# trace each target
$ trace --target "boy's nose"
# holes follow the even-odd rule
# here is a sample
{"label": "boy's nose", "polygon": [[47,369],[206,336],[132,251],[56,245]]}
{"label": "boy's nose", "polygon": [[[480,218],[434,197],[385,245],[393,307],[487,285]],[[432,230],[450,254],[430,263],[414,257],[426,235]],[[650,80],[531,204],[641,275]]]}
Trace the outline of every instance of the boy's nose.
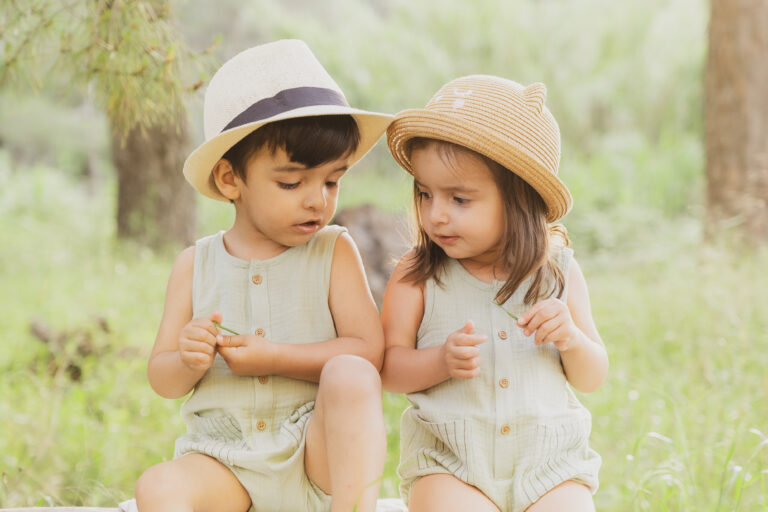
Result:
{"label": "boy's nose", "polygon": [[327,200],[325,192],[323,189],[313,189],[305,196],[304,203],[304,207],[310,209],[321,209],[325,207],[327,203]]}

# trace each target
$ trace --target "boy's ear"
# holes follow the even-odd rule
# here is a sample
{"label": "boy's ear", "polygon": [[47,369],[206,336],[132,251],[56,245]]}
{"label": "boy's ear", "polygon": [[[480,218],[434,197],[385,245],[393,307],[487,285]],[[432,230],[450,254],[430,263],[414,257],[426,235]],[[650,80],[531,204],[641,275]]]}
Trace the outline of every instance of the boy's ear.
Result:
{"label": "boy's ear", "polygon": [[222,158],[215,164],[212,172],[215,184],[222,195],[231,201],[237,200],[240,196],[240,190],[238,186],[238,182],[239,180],[235,174],[231,164],[228,160]]}

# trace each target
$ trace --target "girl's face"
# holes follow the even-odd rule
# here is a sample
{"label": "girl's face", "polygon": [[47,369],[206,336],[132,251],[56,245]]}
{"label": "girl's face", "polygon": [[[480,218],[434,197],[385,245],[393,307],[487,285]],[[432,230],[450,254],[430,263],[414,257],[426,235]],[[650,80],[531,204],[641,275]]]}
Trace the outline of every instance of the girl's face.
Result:
{"label": "girl's face", "polygon": [[247,181],[243,182],[239,177],[233,175],[236,211],[235,227],[254,241],[261,239],[285,247],[297,246],[308,242],[314,234],[327,225],[335,213],[340,179],[348,168],[348,156],[310,168],[291,161],[283,149],[278,148],[273,155],[266,148],[262,148],[249,159],[246,171]]}
{"label": "girl's face", "polygon": [[460,260],[466,268],[485,269],[493,270],[499,259],[500,243],[504,228],[504,203],[491,171],[481,158],[462,151],[455,151],[451,162],[446,161],[435,143],[413,150],[410,158],[416,185],[419,195],[419,211],[423,228],[431,240],[439,246],[450,257]]}

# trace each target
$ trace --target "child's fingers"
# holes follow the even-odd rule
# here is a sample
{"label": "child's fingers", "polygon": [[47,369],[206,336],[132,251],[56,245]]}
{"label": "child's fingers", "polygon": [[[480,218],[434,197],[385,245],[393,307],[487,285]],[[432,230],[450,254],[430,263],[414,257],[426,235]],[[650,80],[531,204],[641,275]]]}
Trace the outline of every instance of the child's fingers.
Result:
{"label": "child's fingers", "polygon": [[476,367],[472,369],[459,369],[452,372],[452,377],[459,379],[470,379],[475,377],[479,375],[480,369],[479,367]]}
{"label": "child's fingers", "polygon": [[222,323],[223,317],[222,313],[219,311],[214,311],[209,318],[211,322],[216,322],[220,324]]}
{"label": "child's fingers", "polygon": [[460,346],[474,346],[483,343],[488,339],[487,335],[481,334],[460,334],[455,337],[455,345]]}
{"label": "child's fingers", "polygon": [[556,316],[545,321],[540,325],[536,331],[535,340],[535,344],[538,345],[545,343],[549,341],[554,341],[551,338],[552,333],[557,330],[561,323]]}
{"label": "child's fingers", "polygon": [[[525,336],[528,336],[540,328],[543,323],[556,316],[558,312],[557,308],[552,305],[541,302],[538,304],[522,317],[521,320],[525,319],[521,327]],[[540,307],[536,308],[540,304],[542,305]]]}
{"label": "child's fingers", "polygon": [[209,356],[213,354],[215,350],[213,346],[205,342],[193,340],[187,340],[181,347],[184,353],[190,354],[194,353],[199,354],[204,354]]}
{"label": "child's fingers", "polygon": [[518,318],[517,325],[521,327],[528,325],[533,321],[535,321],[536,316],[541,314],[542,311],[547,309],[550,305],[550,300],[548,299],[536,303],[527,311]]}
{"label": "child's fingers", "polygon": [[481,362],[479,356],[478,356],[465,360],[456,360],[453,365],[454,370],[471,370],[479,367]]}
{"label": "child's fingers", "polygon": [[456,346],[451,349],[450,356],[459,360],[465,360],[473,358],[479,356],[479,348],[472,346]]}
{"label": "child's fingers", "polygon": [[236,335],[230,336],[219,334],[217,337],[217,344],[221,347],[238,347],[245,346],[246,344],[245,336],[241,335]]}
{"label": "child's fingers", "polygon": [[467,320],[463,326],[457,330],[454,334],[472,334],[474,331],[475,325],[474,327],[474,322],[471,320]]}

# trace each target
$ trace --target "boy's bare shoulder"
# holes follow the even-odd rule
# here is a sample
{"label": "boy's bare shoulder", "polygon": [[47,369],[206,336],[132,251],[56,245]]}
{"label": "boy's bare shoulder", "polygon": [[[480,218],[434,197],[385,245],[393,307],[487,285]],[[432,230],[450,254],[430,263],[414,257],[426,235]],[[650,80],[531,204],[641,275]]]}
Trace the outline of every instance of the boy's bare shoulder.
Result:
{"label": "boy's bare shoulder", "polygon": [[172,269],[172,275],[191,275],[193,271],[194,267],[195,246],[190,246],[185,249],[179,254],[174,263]]}

